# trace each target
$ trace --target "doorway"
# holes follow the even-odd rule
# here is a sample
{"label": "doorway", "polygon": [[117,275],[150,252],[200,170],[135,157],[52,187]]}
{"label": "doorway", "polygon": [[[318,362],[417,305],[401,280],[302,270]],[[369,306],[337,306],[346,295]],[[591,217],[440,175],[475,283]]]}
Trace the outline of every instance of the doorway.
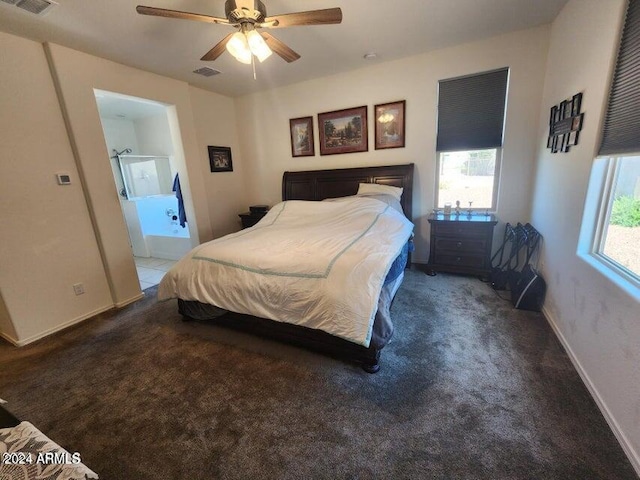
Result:
{"label": "doorway", "polygon": [[124,220],[127,227],[131,249],[142,291],[158,284],[168,269],[193,247],[181,198],[181,180],[177,172],[174,158],[176,153],[169,118],[169,106],[151,100],[104,91],[95,90],[95,95],[109,157],[104,161],[109,161]]}

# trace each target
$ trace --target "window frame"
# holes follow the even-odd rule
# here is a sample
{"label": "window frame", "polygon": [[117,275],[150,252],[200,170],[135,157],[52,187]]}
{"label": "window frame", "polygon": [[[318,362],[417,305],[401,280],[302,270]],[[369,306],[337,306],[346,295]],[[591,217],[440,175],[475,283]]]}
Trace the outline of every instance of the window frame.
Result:
{"label": "window frame", "polygon": [[606,255],[604,251],[612,209],[613,207],[615,190],[620,173],[620,169],[621,159],[628,157],[635,157],[640,156],[640,154],[630,154],[611,156],[602,158],[606,163],[604,170],[601,175],[601,186],[599,194],[599,203],[597,212],[593,220],[593,237],[588,254],[597,260],[611,271],[636,288],[640,290],[640,275],[630,270],[619,263],[614,259]]}
{"label": "window frame", "polygon": [[[492,147],[494,148],[472,149],[437,151],[436,154],[436,170],[434,196],[435,196],[434,203],[435,209],[443,209],[439,205],[439,195],[442,161],[442,154],[458,152],[466,152],[486,150],[496,150],[496,155],[494,173],[491,207],[471,207],[471,211],[485,211],[487,210],[492,213],[496,213],[498,206],[498,194],[500,182],[501,171],[503,151],[503,147]],[[469,210],[469,208],[462,205],[462,199],[461,202],[461,209],[465,210]]]}
{"label": "window frame", "polygon": [[625,132],[639,125],[640,118],[627,99],[636,97],[640,86],[637,76],[631,74],[636,70],[640,59],[637,48],[640,37],[640,2],[628,2],[620,34],[615,64],[611,75],[606,107],[600,122],[600,135],[598,152],[591,168],[577,246],[577,256],[620,289],[636,300],[640,302],[640,275],[631,271],[603,253],[606,241],[613,204],[616,183],[620,170],[621,159],[631,156],[636,157],[640,156],[640,143],[635,136],[630,142],[627,136],[623,141],[609,142],[608,132],[621,128],[618,121],[624,117]]}

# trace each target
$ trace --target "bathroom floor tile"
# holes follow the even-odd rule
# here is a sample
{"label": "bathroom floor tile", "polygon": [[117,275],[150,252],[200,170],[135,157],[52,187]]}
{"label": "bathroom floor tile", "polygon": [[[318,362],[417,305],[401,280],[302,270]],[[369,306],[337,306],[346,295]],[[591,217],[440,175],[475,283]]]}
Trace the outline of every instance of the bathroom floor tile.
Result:
{"label": "bathroom floor tile", "polygon": [[160,269],[163,266],[169,262],[171,262],[171,260],[156,258],[154,262],[152,262],[149,266],[152,268]]}
{"label": "bathroom floor tile", "polygon": [[139,280],[142,281],[151,281],[151,278],[155,277],[158,272],[159,271],[146,267],[137,267],[137,271]]}
{"label": "bathroom floor tile", "polygon": [[143,266],[147,267],[154,260],[156,260],[154,258],[146,257],[135,257],[134,255],[134,261],[137,266]]}
{"label": "bathroom floor tile", "polygon": [[134,257],[134,259],[141,289],[145,289],[158,284],[162,279],[168,270],[172,268],[178,261],[149,257]]}
{"label": "bathroom floor tile", "polygon": [[160,283],[166,272],[156,270],[154,275],[150,276],[143,280],[146,282],[151,282],[155,284],[156,284]]}
{"label": "bathroom floor tile", "polygon": [[177,261],[170,260],[166,260],[165,262],[159,265],[154,266],[151,268],[158,270],[165,272],[166,272],[172,268],[177,262]]}

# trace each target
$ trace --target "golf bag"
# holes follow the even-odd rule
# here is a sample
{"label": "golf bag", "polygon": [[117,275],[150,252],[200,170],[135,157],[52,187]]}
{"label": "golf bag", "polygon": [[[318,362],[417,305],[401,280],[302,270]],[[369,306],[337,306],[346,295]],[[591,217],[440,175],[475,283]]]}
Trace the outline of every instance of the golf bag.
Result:
{"label": "golf bag", "polygon": [[508,222],[505,226],[505,234],[501,245],[492,258],[491,286],[496,290],[504,290],[509,289],[511,293],[511,300],[515,308],[537,311],[541,310],[546,290],[546,282],[534,268],[531,264],[532,257],[538,252],[541,236],[535,228],[528,223],[524,225],[519,223],[514,227]]}
{"label": "golf bag", "polygon": [[542,307],[546,290],[546,282],[530,264],[527,264],[515,279],[511,287],[511,300],[515,308],[525,310],[540,311]]}

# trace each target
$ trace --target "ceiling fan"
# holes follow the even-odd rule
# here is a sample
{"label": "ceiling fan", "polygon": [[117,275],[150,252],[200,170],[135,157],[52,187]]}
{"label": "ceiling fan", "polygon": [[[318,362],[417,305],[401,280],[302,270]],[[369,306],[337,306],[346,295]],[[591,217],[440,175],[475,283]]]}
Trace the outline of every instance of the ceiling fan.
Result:
{"label": "ceiling fan", "polygon": [[284,14],[272,16],[267,16],[266,8],[262,0],[226,0],[225,5],[226,18],[139,5],[136,9],[139,14],[199,21],[208,23],[226,25],[234,27],[239,31],[227,35],[200,59],[204,61],[211,61],[217,59],[226,49],[239,61],[246,64],[252,64],[254,55],[261,62],[270,56],[273,51],[289,63],[298,60],[301,56],[285,44],[267,32],[258,32],[259,29],[309,25],[339,24],[342,20],[342,12],[340,8],[333,8]]}

